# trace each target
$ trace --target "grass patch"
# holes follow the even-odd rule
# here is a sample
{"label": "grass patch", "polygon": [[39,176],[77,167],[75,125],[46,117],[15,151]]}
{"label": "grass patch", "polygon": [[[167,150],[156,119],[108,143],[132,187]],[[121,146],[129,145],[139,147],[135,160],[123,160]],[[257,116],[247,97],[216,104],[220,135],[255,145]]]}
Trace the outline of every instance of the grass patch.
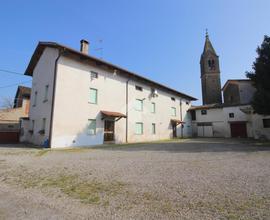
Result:
{"label": "grass patch", "polygon": [[117,181],[107,182],[103,182],[96,180],[84,180],[80,179],[77,175],[63,175],[58,176],[54,177],[47,177],[35,176],[29,177],[29,175],[25,178],[22,176],[19,177],[19,183],[25,188],[31,188],[35,187],[42,188],[57,188],[61,190],[65,194],[75,199],[79,199],[82,203],[91,204],[103,204],[103,197],[105,206],[109,202],[105,198],[117,195],[121,193],[125,185],[125,184]]}

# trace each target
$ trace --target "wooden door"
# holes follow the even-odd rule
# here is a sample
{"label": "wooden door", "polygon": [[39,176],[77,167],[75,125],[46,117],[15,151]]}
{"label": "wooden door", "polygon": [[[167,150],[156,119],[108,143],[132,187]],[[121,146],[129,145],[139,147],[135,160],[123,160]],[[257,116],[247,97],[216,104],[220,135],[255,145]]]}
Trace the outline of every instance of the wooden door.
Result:
{"label": "wooden door", "polygon": [[115,130],[114,128],[115,122],[111,120],[105,120],[104,123],[104,141],[114,141],[114,130]]}
{"label": "wooden door", "polygon": [[237,137],[246,138],[247,136],[247,132],[246,123],[244,122],[234,122],[236,123],[231,123],[230,127],[231,129],[231,137]]}
{"label": "wooden door", "polygon": [[177,127],[175,123],[172,124],[173,134],[173,138],[176,138],[177,136]]}

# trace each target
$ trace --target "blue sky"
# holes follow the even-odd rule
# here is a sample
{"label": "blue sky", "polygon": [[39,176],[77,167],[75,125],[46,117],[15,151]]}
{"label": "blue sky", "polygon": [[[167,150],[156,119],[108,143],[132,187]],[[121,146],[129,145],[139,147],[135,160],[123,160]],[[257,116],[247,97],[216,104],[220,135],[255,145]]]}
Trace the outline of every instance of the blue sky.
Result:
{"label": "blue sky", "polygon": [[[23,73],[29,61],[38,41],[55,41],[79,49],[79,41],[84,38],[90,41],[90,54],[99,57],[130,70],[193,96],[200,100],[194,104],[201,104],[200,68],[199,61],[205,38],[205,29],[208,28],[211,40],[220,58],[222,86],[227,79],[245,77],[245,71],[250,70],[256,55],[255,49],[262,41],[265,34],[270,35],[270,0],[191,0],[187,1],[181,0],[104,0],[79,1],[34,1],[29,0],[23,1],[2,1],[0,9],[0,68]],[[13,97],[16,91],[16,86],[3,88],[1,87],[31,80],[30,77],[9,74],[0,72],[0,97]],[[103,47],[102,51],[96,49]],[[31,86],[30,82],[25,84]]]}

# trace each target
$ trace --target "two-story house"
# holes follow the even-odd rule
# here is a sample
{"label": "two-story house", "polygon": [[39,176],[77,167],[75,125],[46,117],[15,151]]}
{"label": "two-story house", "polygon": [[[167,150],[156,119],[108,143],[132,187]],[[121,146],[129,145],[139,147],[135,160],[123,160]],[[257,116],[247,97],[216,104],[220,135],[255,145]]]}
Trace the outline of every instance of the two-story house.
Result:
{"label": "two-story house", "polygon": [[151,141],[176,137],[187,137],[192,135],[191,120],[188,110],[191,106],[191,101],[197,100],[191,96],[175,90],[100,59],[88,55],[89,43],[82,39],[80,52],[60,44],[52,42],[39,42],[24,74],[32,76],[32,87],[30,111],[29,118],[22,120],[22,126],[25,132],[21,137],[21,141],[25,141],[40,145],[47,144],[52,147],[88,146],[106,143],[121,143]]}

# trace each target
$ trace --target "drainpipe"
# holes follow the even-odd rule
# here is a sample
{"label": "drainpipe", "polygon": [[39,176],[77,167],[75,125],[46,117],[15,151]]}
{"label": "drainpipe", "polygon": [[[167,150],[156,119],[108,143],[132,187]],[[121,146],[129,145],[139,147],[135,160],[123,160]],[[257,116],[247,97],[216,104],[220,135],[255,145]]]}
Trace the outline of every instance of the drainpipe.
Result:
{"label": "drainpipe", "polygon": [[51,149],[52,145],[52,132],[53,124],[54,114],[55,98],[56,83],[57,75],[58,65],[58,61],[63,54],[65,50],[65,48],[60,50],[59,49],[59,53],[55,61],[54,72],[53,90],[52,93],[52,100],[51,113],[50,122],[49,139],[49,146]]}
{"label": "drainpipe", "polygon": [[128,88],[130,79],[129,78],[126,82],[126,143],[128,143],[128,101],[129,103],[128,96]]}
{"label": "drainpipe", "polygon": [[[182,100],[180,97],[180,119],[182,123]],[[183,125],[181,122],[181,138],[183,138]]]}

